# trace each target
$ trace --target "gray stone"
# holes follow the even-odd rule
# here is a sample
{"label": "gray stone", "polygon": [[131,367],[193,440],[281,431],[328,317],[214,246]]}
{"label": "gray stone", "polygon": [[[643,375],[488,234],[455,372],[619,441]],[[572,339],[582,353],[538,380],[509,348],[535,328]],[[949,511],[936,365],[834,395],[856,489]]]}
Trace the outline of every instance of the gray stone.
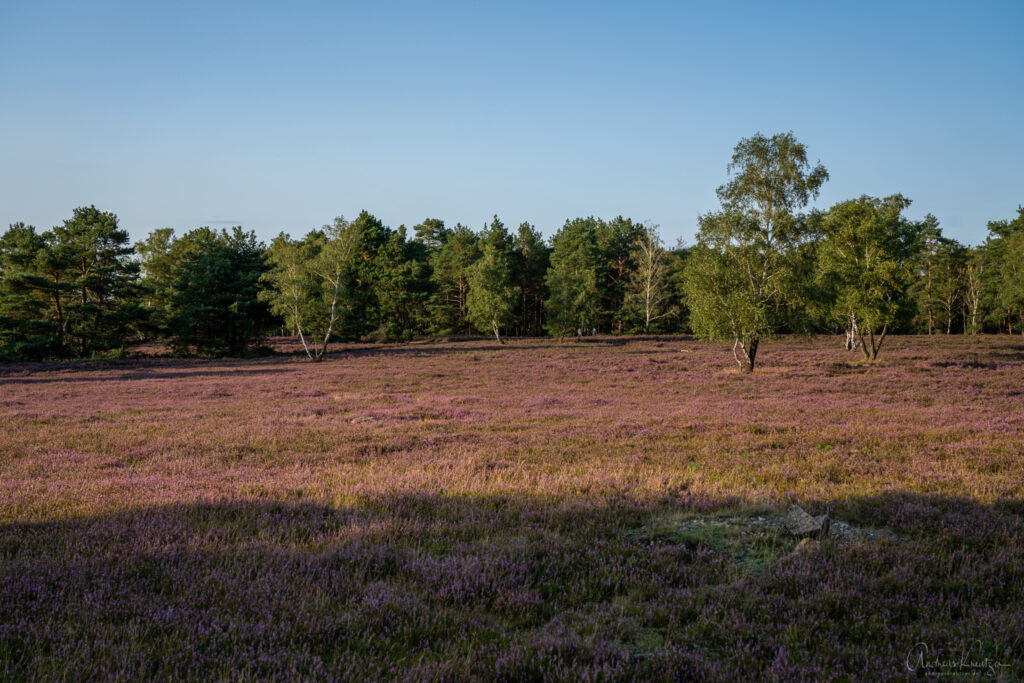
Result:
{"label": "gray stone", "polygon": [[830,528],[830,521],[827,515],[813,517],[797,505],[792,505],[783,520],[784,527],[793,535],[799,538],[809,538],[827,536]]}

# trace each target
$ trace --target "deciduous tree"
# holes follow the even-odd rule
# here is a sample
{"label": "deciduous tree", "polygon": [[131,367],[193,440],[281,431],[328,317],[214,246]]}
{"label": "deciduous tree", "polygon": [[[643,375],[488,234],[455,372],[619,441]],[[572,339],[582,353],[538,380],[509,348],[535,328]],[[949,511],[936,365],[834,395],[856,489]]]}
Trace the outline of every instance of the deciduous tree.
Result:
{"label": "deciduous tree", "polygon": [[477,329],[481,331],[491,330],[500,344],[504,343],[501,337],[501,328],[512,324],[515,319],[515,307],[520,295],[520,288],[511,284],[511,270],[508,257],[497,244],[486,242],[482,257],[470,268],[468,276],[469,282],[468,309],[469,317]]}
{"label": "deciduous tree", "polygon": [[793,314],[802,304],[794,278],[802,244],[809,237],[808,224],[798,212],[816,196],[829,174],[820,163],[812,167],[807,160],[806,149],[791,132],[770,137],[759,134],[738,142],[728,169],[732,178],[717,191],[722,207],[720,211],[701,216],[696,246],[691,253],[684,285],[690,307],[690,323],[695,332],[704,338],[732,340],[734,357],[742,373],[753,372],[759,341],[784,326],[792,329],[799,325],[799,317]]}
{"label": "deciduous tree", "polygon": [[322,360],[340,320],[349,309],[344,299],[357,248],[357,233],[343,217],[338,217],[333,223],[318,231],[313,231],[300,241],[295,241],[283,234],[274,240],[267,252],[268,271],[261,278],[269,287],[259,293],[259,299],[269,304],[271,312],[282,317],[297,333],[308,357],[315,361]]}
{"label": "deciduous tree", "polygon": [[665,305],[671,296],[667,288],[667,273],[668,259],[656,224],[643,225],[643,231],[635,238],[631,259],[633,267],[627,287],[626,304],[640,311],[642,316],[644,333],[649,335],[652,321],[675,314],[676,310]]}
{"label": "deciduous tree", "polygon": [[836,322],[844,322],[853,317],[856,321],[857,334],[865,359],[874,362],[887,335],[897,323],[912,314],[913,302],[909,287],[914,276],[914,266],[920,241],[919,225],[902,218],[902,212],[911,202],[898,194],[881,199],[865,196],[836,204],[828,211],[822,223],[824,238],[819,250],[820,277],[828,280],[834,293],[831,310]]}

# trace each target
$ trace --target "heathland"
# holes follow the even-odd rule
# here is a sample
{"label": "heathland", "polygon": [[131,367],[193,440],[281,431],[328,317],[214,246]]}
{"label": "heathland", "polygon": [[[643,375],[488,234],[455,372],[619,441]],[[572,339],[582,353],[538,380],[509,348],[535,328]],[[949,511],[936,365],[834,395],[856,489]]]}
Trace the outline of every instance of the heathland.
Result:
{"label": "heathland", "polygon": [[[727,347],[679,337],[514,340],[503,347],[481,340],[378,345],[338,344],[323,363],[304,362],[295,354],[243,360],[152,358],[0,366],[0,678],[415,678],[892,679],[933,672],[946,663],[972,675],[1024,676],[1024,344],[1010,336],[890,337],[881,363],[863,364],[834,337],[766,341],[753,376],[736,373]],[[870,532],[859,540],[794,554],[795,541],[768,523],[792,502]]]}

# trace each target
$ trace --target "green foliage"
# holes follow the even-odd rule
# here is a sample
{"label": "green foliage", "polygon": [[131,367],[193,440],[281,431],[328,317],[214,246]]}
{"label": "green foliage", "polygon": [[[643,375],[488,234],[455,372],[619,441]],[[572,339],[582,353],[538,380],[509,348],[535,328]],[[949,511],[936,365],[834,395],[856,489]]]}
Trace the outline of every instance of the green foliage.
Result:
{"label": "green foliage", "polygon": [[967,249],[954,240],[943,236],[937,219],[929,213],[918,226],[920,244],[917,256],[916,272],[910,288],[917,305],[917,314],[914,320],[914,330],[930,334],[940,330],[950,333],[963,312],[962,308],[965,302],[965,283],[968,254]]}
{"label": "green foliage", "polygon": [[1003,238],[1007,238],[1024,233],[1024,206],[1018,206],[1018,215],[1014,218],[1009,220],[991,221],[988,224],[988,229],[992,237],[996,239]]}
{"label": "green foliage", "polygon": [[141,313],[135,300],[139,270],[127,231],[119,228],[117,216],[90,206],[75,209],[72,217],[53,229],[48,239],[61,262],[67,264],[66,279],[69,285],[69,292],[65,340],[78,355],[88,355],[96,351],[119,347]]}
{"label": "green foliage", "polygon": [[513,238],[497,215],[494,215],[491,223],[483,228],[478,237],[480,244],[481,251],[484,252],[489,247],[504,257],[509,258],[513,251]]}
{"label": "green foliage", "polygon": [[1002,250],[1002,257],[998,273],[1000,281],[999,295],[996,302],[1000,309],[1005,310],[1008,321],[1016,319],[1020,331],[1024,335],[1024,230],[1007,235],[1004,239],[1005,243]]}
{"label": "green foliage", "polygon": [[[690,325],[696,335],[713,340],[754,340],[771,335],[776,326],[773,321],[774,303],[778,290],[759,291],[756,282],[752,283],[747,274],[761,261],[753,250],[732,249],[721,251],[706,243],[700,242],[691,250],[683,285],[691,308]],[[730,217],[720,214],[716,216],[708,215],[701,218],[702,229],[713,221],[739,220],[734,216]]]}
{"label": "green foliage", "polygon": [[516,315],[519,334],[529,336],[541,336],[544,330],[544,301],[547,295],[545,276],[550,264],[550,251],[539,231],[531,224],[522,222],[513,241],[513,279],[521,293]]}
{"label": "green foliage", "polygon": [[638,327],[644,334],[651,333],[651,324],[667,316],[676,315],[676,309],[668,307],[668,302],[671,297],[668,287],[668,257],[656,225],[647,225],[635,240],[630,255],[632,269],[628,277],[620,319],[627,319],[632,323],[631,329]]}
{"label": "green foliage", "polygon": [[420,224],[414,226],[414,240],[421,243],[429,251],[437,249],[445,240],[450,232],[445,226],[444,221],[436,218],[427,218]]}
{"label": "green foliage", "polygon": [[351,306],[351,314],[343,323],[339,331],[341,337],[351,339],[379,331],[381,320],[378,308],[377,289],[383,260],[377,260],[378,253],[388,240],[391,232],[379,219],[363,210],[352,223],[352,228],[356,235],[356,254],[348,290],[345,295]]}
{"label": "green foliage", "polygon": [[173,228],[162,228],[152,231],[147,238],[135,244],[135,250],[138,255],[141,267],[140,298],[146,313],[145,330],[148,334],[158,336],[170,336],[169,322],[171,314],[173,286],[181,256],[180,249],[176,249],[177,242]]}
{"label": "green foliage", "polygon": [[260,279],[266,270],[263,246],[251,231],[246,232],[240,227],[218,232],[205,226],[189,232],[177,241],[176,250],[180,257],[175,273],[171,297],[170,326],[173,346],[180,352],[216,355],[241,355],[249,352],[251,343],[272,326],[274,320],[264,302],[259,300]]}
{"label": "green foliage", "polygon": [[913,312],[913,300],[908,289],[913,277],[914,260],[921,241],[922,227],[903,219],[902,212],[911,202],[899,194],[880,199],[865,196],[835,204],[821,222],[824,238],[819,251],[820,277],[826,280],[834,294],[830,311],[835,321],[842,325],[853,315],[861,336],[861,347],[868,360],[874,360],[886,334]]}
{"label": "green foliage", "polygon": [[417,241],[406,241],[406,229],[402,226],[396,231],[392,231],[377,251],[374,262],[373,294],[376,304],[375,309],[379,327],[388,339],[411,339],[413,335],[425,329],[427,324],[427,304],[430,293],[430,274],[427,251],[424,245]]}
{"label": "green foliage", "polygon": [[85,356],[122,345],[125,339],[138,325],[142,313],[136,302],[138,270],[126,231],[119,228],[116,215],[90,207],[75,208],[72,218],[41,235],[23,224],[12,225],[2,239],[0,258],[3,277],[0,287],[0,321],[4,322],[0,335],[0,354],[9,357]]}
{"label": "green foliage", "polygon": [[983,306],[984,288],[987,274],[986,257],[984,246],[980,246],[968,249],[965,258],[963,270],[963,295],[964,333],[977,334],[981,329],[984,312]]}
{"label": "green foliage", "polygon": [[932,290],[930,300],[936,302],[938,310],[934,323],[947,334],[952,333],[959,323],[963,322],[964,316],[966,272],[969,250],[955,240],[944,237],[936,253],[931,269]]}
{"label": "green foliage", "polygon": [[701,216],[697,247],[693,250],[683,285],[690,305],[690,323],[695,333],[707,339],[733,340],[733,353],[742,372],[752,372],[759,340],[781,329],[799,329],[806,298],[796,278],[804,261],[804,247],[813,236],[808,219],[796,212],[816,196],[829,174],[821,164],[811,168],[804,147],[790,132],[768,138],[760,134],[738,142],[728,168],[733,177],[717,191],[723,209]]}
{"label": "green foliage", "polygon": [[0,358],[14,359],[18,358],[37,359],[57,355],[61,352],[60,336],[62,328],[57,317],[49,315],[51,305],[66,294],[68,286],[59,281],[51,282],[46,276],[46,262],[50,256],[46,239],[32,227],[16,222],[0,239]]}
{"label": "green foliage", "polygon": [[820,188],[829,177],[827,170],[819,163],[812,168],[807,160],[805,145],[797,141],[792,132],[768,137],[760,134],[741,140],[736,147],[727,171],[733,176],[729,182],[718,188],[717,193],[724,209],[748,216],[756,216],[762,233],[784,241],[793,241],[801,236],[793,233],[800,228],[795,212],[804,207],[819,194]]}
{"label": "green foliage", "polygon": [[1024,207],[1019,207],[1017,216],[1011,220],[992,221],[988,223],[989,235],[984,246],[984,258],[982,291],[984,300],[983,307],[988,311],[985,320],[991,329],[1013,332],[1015,327],[1024,335],[1024,297],[1021,290],[1021,274],[1024,270],[1024,253],[1021,246],[1024,233]]}
{"label": "green foliage", "polygon": [[568,219],[547,244],[536,227],[524,221],[512,235],[497,215],[478,232],[428,217],[408,237],[404,225],[393,230],[364,210],[352,224],[340,219],[297,240],[280,234],[266,250],[252,232],[197,229],[177,239],[172,228],[158,229],[131,247],[114,214],[85,206],[47,233],[19,223],[0,236],[0,359],[110,356],[131,340],[169,339],[179,353],[244,354],[259,337],[280,322],[296,333],[311,359],[322,358],[330,341],[361,338],[408,339],[421,333],[464,334],[477,330],[522,335],[581,333],[693,332],[706,339],[730,340],[741,371],[753,371],[759,340],[780,332],[810,332],[858,323],[871,358],[889,332],[1024,332],[1024,206],[1012,220],[991,221],[986,243],[970,249],[943,235],[933,215],[913,224],[901,216],[908,201],[897,195],[880,200],[864,197],[837,204],[828,212],[800,213],[829,177],[823,166],[809,164],[804,146],[789,133],[742,139],[733,151],[727,182],[718,188],[721,209],[700,216],[696,246],[665,249],[655,229],[620,216],[608,221],[592,217]]}
{"label": "green foliage", "polygon": [[[432,294],[427,305],[431,321],[431,331],[444,334],[455,334],[468,332],[470,328],[468,317],[469,269],[482,254],[478,240],[472,229],[457,223],[455,228],[435,231],[439,242],[430,255]],[[417,233],[421,232],[418,225]]]}
{"label": "green foliage", "polygon": [[572,330],[589,330],[598,323],[601,307],[601,295],[598,287],[599,277],[598,267],[599,253],[596,228],[598,221],[592,218],[578,218],[567,222],[552,240],[551,265],[544,279],[550,296],[545,303],[546,328],[551,335],[563,336]]}
{"label": "green foliage", "polygon": [[601,301],[601,306],[599,327],[605,331],[623,333],[623,328],[630,318],[630,314],[625,305],[632,277],[638,264],[635,259],[637,242],[646,234],[644,226],[620,215],[609,221],[598,220],[594,226],[597,248],[598,285]]}
{"label": "green foliage", "polygon": [[311,231],[302,241],[294,241],[284,234],[279,235],[272,243],[267,252],[268,269],[260,280],[269,287],[259,292],[258,298],[268,304],[271,312],[282,318],[299,337],[306,353],[312,360],[322,360],[336,328],[348,316],[349,304],[346,294],[351,291],[351,273],[354,267],[358,234],[342,216],[333,223],[318,231]]}
{"label": "green foliage", "polygon": [[515,307],[521,293],[519,288],[510,284],[511,270],[508,256],[500,242],[485,240],[483,256],[469,270],[468,278],[470,287],[467,304],[470,322],[480,331],[493,331],[499,343],[502,343],[499,329],[513,323],[515,319]]}
{"label": "green foliage", "polygon": [[667,296],[665,302],[665,308],[675,311],[675,315],[669,316],[653,322],[651,332],[670,333],[691,332],[689,303],[684,290],[685,273],[687,269],[691,249],[683,246],[681,242],[677,247],[667,250],[665,256],[665,273]]}

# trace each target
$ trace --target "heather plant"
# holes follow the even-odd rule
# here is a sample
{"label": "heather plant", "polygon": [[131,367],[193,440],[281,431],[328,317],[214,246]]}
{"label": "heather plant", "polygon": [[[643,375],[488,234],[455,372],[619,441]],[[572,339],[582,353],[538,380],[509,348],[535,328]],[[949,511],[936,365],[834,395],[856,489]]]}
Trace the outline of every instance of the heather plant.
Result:
{"label": "heather plant", "polygon": [[[334,343],[322,363],[296,363],[287,357],[203,360],[172,357],[5,365],[0,369],[0,673],[4,679],[93,678],[410,679],[909,680],[931,675],[935,661],[954,661],[966,678],[975,664],[1007,681],[1024,677],[1024,583],[1021,379],[1024,357],[1015,337],[890,337],[884,364],[845,363],[834,356],[835,338],[769,339],[757,382],[742,381],[722,363],[723,345],[676,337],[624,340],[600,337],[576,345],[528,339],[499,351],[483,339],[387,346]],[[795,554],[796,540],[764,526],[793,502],[876,535]],[[297,339],[276,341],[279,351],[302,351]]]}

